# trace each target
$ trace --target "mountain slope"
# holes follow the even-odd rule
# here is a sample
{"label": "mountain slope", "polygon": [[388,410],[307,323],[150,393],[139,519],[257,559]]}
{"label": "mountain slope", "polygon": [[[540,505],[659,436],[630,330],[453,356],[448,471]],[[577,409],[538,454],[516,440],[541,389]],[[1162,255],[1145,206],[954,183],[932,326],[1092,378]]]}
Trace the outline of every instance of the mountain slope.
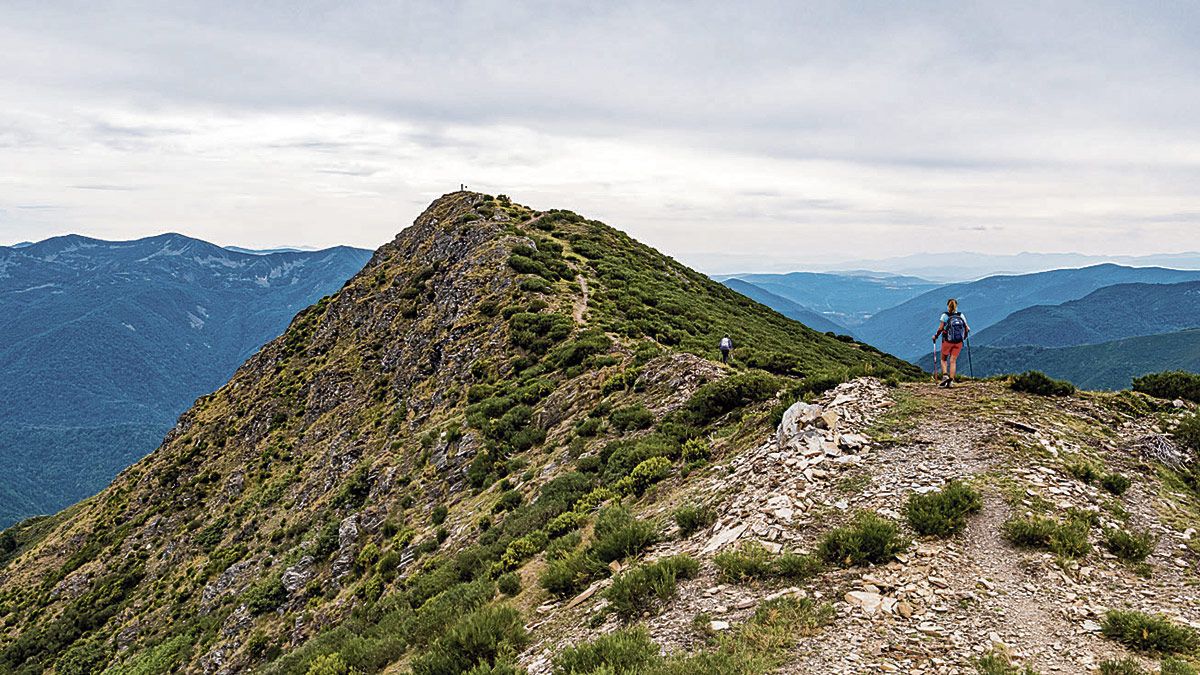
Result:
{"label": "mountain slope", "polygon": [[1057,305],[1041,305],[1020,310],[975,335],[972,342],[979,346],[1008,347],[1031,345],[1046,347],[1058,347],[1100,343],[1145,335],[1169,333],[1200,326],[1200,281],[1175,284],[1120,284],[1101,288],[1080,299]]}
{"label": "mountain slope", "polygon": [[[1082,388],[1102,390],[1115,390],[1129,387],[1133,378],[1150,373],[1171,370],[1200,371],[1200,328],[1166,334],[1137,337],[1097,344],[1053,348],[1035,347],[990,347],[972,346],[971,359],[976,377],[1040,370],[1056,378],[1067,380]],[[935,364],[931,353],[919,362],[923,369],[931,370]],[[959,372],[967,373],[967,360],[960,357]]]}
{"label": "mountain slope", "polygon": [[794,272],[785,274],[745,274],[727,278],[736,278],[823,315],[841,325],[852,328],[883,309],[895,306],[920,294],[936,288],[941,284],[913,277],[868,273],[830,273]]}
{"label": "mountain slope", "polygon": [[1077,269],[1069,269],[1015,276],[994,276],[977,281],[950,285],[925,293],[895,307],[883,310],[855,328],[856,336],[884,351],[908,359],[920,359],[930,348],[930,338],[936,329],[938,316],[944,311],[947,298],[956,298],[976,335],[1016,311],[1036,305],[1058,304],[1083,297],[1102,287],[1125,283],[1176,283],[1200,280],[1200,271],[1187,271],[1158,268],[1133,268],[1107,264]]}
{"label": "mountain slope", "polygon": [[728,279],[722,282],[726,286],[747,297],[774,310],[791,319],[802,323],[819,332],[831,332],[842,334],[847,332],[845,328],[817,313],[787,299],[769,292],[751,283],[737,279]]}
{"label": "mountain slope", "polygon": [[[564,211],[534,212],[501,198],[456,192],[437,201],[336,294],[300,313],[285,333],[253,356],[228,383],[184,414],[158,450],[119,475],[108,489],[61,513],[8,531],[0,571],[0,667],[19,673],[86,665],[85,673],[116,665],[137,672],[308,672],[315,660],[345,659],[370,672],[412,664],[427,672],[462,672],[493,651],[463,656],[457,639],[482,621],[520,642],[510,610],[492,605],[495,574],[523,568],[554,536],[560,549],[591,527],[591,506],[627,499],[631,505],[657,481],[681,481],[710,453],[754,439],[769,425],[765,409],[793,380],[759,371],[735,372],[709,361],[721,331],[747,346],[738,358],[822,382],[860,372],[907,376],[915,370],[862,345],[844,343],[801,326],[604,225]],[[709,435],[718,419],[729,425],[719,439]],[[606,522],[622,521],[621,511],[606,511]],[[613,559],[630,557],[624,544]]]}
{"label": "mountain slope", "polygon": [[53,512],[102,488],[122,469],[152,449],[191,401],[221,385],[238,365],[283,329],[295,312],[336,289],[363,266],[370,252],[344,247],[315,252],[251,255],[232,252],[199,240],[170,234],[133,241],[109,242],[72,235],[15,248],[0,248],[0,310],[7,320],[0,324],[0,368],[7,378],[0,392],[0,468],[5,472],[4,490],[12,498],[0,500],[0,527],[32,514]]}

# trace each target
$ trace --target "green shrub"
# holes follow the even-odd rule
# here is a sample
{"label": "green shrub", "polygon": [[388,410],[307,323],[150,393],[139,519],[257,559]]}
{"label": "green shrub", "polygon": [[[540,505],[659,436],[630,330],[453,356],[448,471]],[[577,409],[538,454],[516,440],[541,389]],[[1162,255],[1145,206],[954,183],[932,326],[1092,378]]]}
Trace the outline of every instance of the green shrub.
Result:
{"label": "green shrub", "polygon": [[514,510],[521,505],[523,498],[520,492],[515,490],[507,490],[500,495],[493,507],[492,512],[497,513]]}
{"label": "green shrub", "polygon": [[659,659],[659,648],[650,638],[647,628],[640,626],[624,628],[598,638],[592,642],[562,649],[553,659],[554,675],[631,675],[644,672]]}
{"label": "green shrub", "polygon": [[1101,480],[1101,487],[1112,494],[1118,496],[1122,495],[1131,487],[1132,481],[1127,477],[1118,473],[1107,473]]}
{"label": "green shrub", "polygon": [[675,597],[678,580],[693,579],[699,571],[699,563],[693,558],[687,555],[676,555],[648,564],[639,566],[615,577],[610,587],[604,591],[604,597],[609,600],[613,609],[618,615],[627,620],[639,616],[644,612],[651,611],[660,603],[664,603]]}
{"label": "green shrub", "polygon": [[655,416],[643,405],[639,403],[632,405],[615,409],[609,414],[609,421],[613,428],[621,432],[645,429],[653,425]]}
{"label": "green shrub", "polygon": [[711,527],[716,519],[716,512],[711,508],[706,506],[689,504],[680,507],[674,511],[673,517],[683,537],[688,537],[697,531]]}
{"label": "green shrub", "polygon": [[465,616],[436,641],[429,650],[413,660],[412,667],[414,675],[461,675],[481,663],[492,666],[500,652],[521,648],[528,640],[520,614],[515,608],[504,606],[492,606],[478,609]]}
{"label": "green shrub", "polygon": [[1086,555],[1091,549],[1088,539],[1088,523],[1078,519],[1068,519],[1065,523],[1050,518],[1035,515],[1013,518],[1003,524],[1003,534],[1009,541],[1018,546],[1048,550],[1066,558],[1078,558]]}
{"label": "green shrub", "polygon": [[505,595],[510,596],[514,596],[521,592],[521,579],[519,574],[515,572],[510,572],[501,575],[497,578],[496,582],[498,590]]}
{"label": "green shrub", "polygon": [[448,508],[444,505],[439,504],[433,508],[431,515],[431,523],[436,526],[444,523],[448,516]]}
{"label": "green shrub", "polygon": [[1013,376],[1010,381],[1010,387],[1015,391],[1044,396],[1067,396],[1075,393],[1076,387],[1068,382],[1051,378],[1039,371],[1029,371]]}
{"label": "green shrub", "polygon": [[77,641],[55,661],[55,672],[60,675],[89,675],[102,672],[109,661],[109,653],[103,642],[94,638]]}
{"label": "green shrub", "polygon": [[770,374],[758,370],[746,373],[735,375],[701,386],[678,413],[679,421],[700,426],[707,426],[726,414],[750,404],[771,399],[779,390],[779,380]]}
{"label": "green shrub", "polygon": [[575,426],[575,431],[579,436],[587,438],[596,436],[603,430],[604,420],[597,418],[589,417],[577,422]]}
{"label": "green shrub", "polygon": [[561,598],[572,596],[582,590],[593,581],[606,575],[610,569],[589,551],[578,550],[558,559],[549,561],[539,578],[539,584],[550,593]]}
{"label": "green shrub", "polygon": [[1132,534],[1124,530],[1116,528],[1111,528],[1104,531],[1104,544],[1107,549],[1123,561],[1137,563],[1144,561],[1153,551],[1155,544],[1155,538],[1149,533]]}
{"label": "green shrub", "polygon": [[1198,675],[1197,669],[1186,661],[1172,656],[1167,656],[1160,662],[1160,675]]}
{"label": "green shrub", "polygon": [[719,571],[721,578],[727,581],[736,583],[751,580],[765,579],[771,576],[773,571],[773,554],[759,543],[754,541],[749,541],[740,545],[739,549],[723,551],[715,556],[714,563]]}
{"label": "green shrub", "polygon": [[1179,424],[1173,435],[1178,443],[1184,447],[1190,449],[1194,452],[1200,453],[1200,411],[1185,418]]}
{"label": "green shrub", "polygon": [[1151,374],[1133,379],[1133,389],[1158,398],[1170,400],[1177,399],[1189,400],[1196,403],[1200,403],[1200,374],[1181,371],[1168,371],[1159,373]]}
{"label": "green shrub", "polygon": [[849,566],[884,563],[889,561],[899,552],[903,551],[910,543],[901,537],[899,527],[894,523],[872,512],[860,512],[851,526],[833,529],[823,537],[818,547],[818,556],[827,563]]}
{"label": "green shrub", "polygon": [[640,496],[652,485],[665,479],[670,475],[672,464],[666,457],[656,456],[647,459],[638,464],[631,472],[629,476],[620,479],[614,487],[617,491],[626,494],[630,493]]}
{"label": "green shrub", "polygon": [[1106,614],[1102,623],[1102,631],[1105,636],[1130,648],[1142,651],[1165,654],[1189,654],[1200,648],[1200,637],[1195,630],[1174,623],[1165,617],[1127,610],[1110,610]]}
{"label": "green shrub", "polygon": [[922,494],[912,493],[906,504],[905,513],[910,526],[921,535],[931,535],[944,537],[959,533],[965,528],[968,515],[979,512],[982,507],[982,499],[979,493],[967,485],[958,481],[952,481],[944,486],[941,491]]}
{"label": "green shrub", "polygon": [[1092,462],[1084,460],[1067,463],[1065,466],[1066,471],[1074,478],[1086,484],[1091,484],[1097,481],[1104,475],[1103,468],[1098,466]]}
{"label": "green shrub", "polygon": [[683,444],[681,452],[681,457],[685,464],[693,464],[705,462],[709,460],[711,456],[711,448],[707,442],[702,439],[696,438],[692,438]]}
{"label": "green shrub", "polygon": [[251,614],[259,615],[275,609],[287,599],[287,592],[278,574],[251,587],[243,596],[243,600]]}
{"label": "green shrub", "polygon": [[350,675],[350,667],[338,652],[330,654],[321,655],[315,658],[306,673],[306,675]]}
{"label": "green shrub", "polygon": [[822,563],[813,556],[786,553],[776,556],[756,541],[747,541],[736,550],[724,551],[713,558],[722,579],[735,583],[758,580],[768,580],[779,579],[793,581],[809,579],[821,571]]}
{"label": "green shrub", "polygon": [[1100,663],[1099,671],[1101,675],[1147,675],[1147,673],[1136,660],[1130,657],[1127,657],[1119,660],[1106,660]]}
{"label": "green shrub", "polygon": [[1038,673],[1028,666],[1021,667],[1013,664],[1009,656],[1003,651],[994,650],[974,661],[974,665],[979,675],[1038,675]]}
{"label": "green shrub", "polygon": [[641,553],[646,548],[658,540],[657,530],[652,523],[635,518],[630,512],[619,506],[611,506],[599,511],[594,529],[595,541],[592,546],[592,551],[599,560],[606,563]]}

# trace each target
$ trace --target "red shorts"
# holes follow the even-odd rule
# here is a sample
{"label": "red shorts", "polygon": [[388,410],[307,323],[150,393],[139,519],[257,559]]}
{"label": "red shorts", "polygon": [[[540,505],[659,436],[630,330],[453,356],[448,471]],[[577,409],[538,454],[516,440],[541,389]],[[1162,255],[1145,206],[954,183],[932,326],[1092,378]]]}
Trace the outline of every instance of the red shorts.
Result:
{"label": "red shorts", "polygon": [[957,357],[961,351],[964,344],[960,342],[958,343],[949,342],[943,339],[941,347],[941,353],[943,357]]}

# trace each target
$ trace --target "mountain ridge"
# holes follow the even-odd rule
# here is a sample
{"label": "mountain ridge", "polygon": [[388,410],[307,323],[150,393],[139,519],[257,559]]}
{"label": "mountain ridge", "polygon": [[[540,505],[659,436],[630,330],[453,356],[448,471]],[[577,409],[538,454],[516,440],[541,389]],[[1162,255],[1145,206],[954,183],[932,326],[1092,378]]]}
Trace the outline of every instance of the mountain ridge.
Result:
{"label": "mountain ridge", "polygon": [[[188,672],[237,672],[253,666],[276,672],[305,672],[338,622],[352,620],[350,609],[389,593],[397,612],[420,610],[432,596],[458,588],[455,556],[435,555],[440,548],[477,556],[461,572],[483,584],[490,570],[528,558],[528,539],[587,492],[599,490],[599,477],[570,468],[584,455],[603,458],[608,485],[630,492],[680,455],[683,438],[696,437],[711,415],[731,416],[749,405],[760,408],[794,377],[865,372],[908,377],[916,370],[863,345],[841,342],[795,323],[604,225],[566,211],[535,212],[500,197],[455,192],[436,201],[334,295],[300,312],[283,334],[253,355],[226,384],[184,413],[156,451],[120,474],[109,488],[64,512],[9,530],[10,551],[0,562],[0,604],[11,619],[0,636],[0,666],[29,673],[68,658],[141,667],[159,657]],[[743,345],[736,357],[776,371],[730,370],[714,364],[716,338],[726,329]],[[575,496],[564,502],[533,500],[556,490]],[[433,645],[418,633],[405,633],[413,648]],[[383,550],[390,562],[378,575],[373,553]],[[492,505],[499,495],[519,507]],[[478,513],[491,513],[487,527],[478,524]]]}

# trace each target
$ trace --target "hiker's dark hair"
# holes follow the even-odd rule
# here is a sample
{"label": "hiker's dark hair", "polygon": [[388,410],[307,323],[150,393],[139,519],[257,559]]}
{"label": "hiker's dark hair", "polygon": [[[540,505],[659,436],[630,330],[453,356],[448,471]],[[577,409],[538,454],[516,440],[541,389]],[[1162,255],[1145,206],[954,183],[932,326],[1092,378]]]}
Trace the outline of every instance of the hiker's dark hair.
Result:
{"label": "hiker's dark hair", "polygon": [[957,300],[953,298],[948,300],[948,307],[949,313],[956,313],[958,305]]}

